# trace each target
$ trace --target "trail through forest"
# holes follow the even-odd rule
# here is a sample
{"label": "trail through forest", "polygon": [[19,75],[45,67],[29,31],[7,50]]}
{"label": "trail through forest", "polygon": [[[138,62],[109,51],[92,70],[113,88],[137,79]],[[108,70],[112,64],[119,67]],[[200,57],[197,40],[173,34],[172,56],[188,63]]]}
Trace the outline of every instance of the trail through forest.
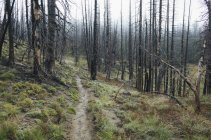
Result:
{"label": "trail through forest", "polygon": [[76,108],[77,113],[76,114],[73,119],[72,126],[72,139],[75,140],[92,140],[92,136],[91,132],[92,128],[88,115],[87,111],[88,103],[88,95],[87,90],[83,88],[80,77],[77,76],[76,79],[78,88],[80,93],[80,97],[79,102]]}

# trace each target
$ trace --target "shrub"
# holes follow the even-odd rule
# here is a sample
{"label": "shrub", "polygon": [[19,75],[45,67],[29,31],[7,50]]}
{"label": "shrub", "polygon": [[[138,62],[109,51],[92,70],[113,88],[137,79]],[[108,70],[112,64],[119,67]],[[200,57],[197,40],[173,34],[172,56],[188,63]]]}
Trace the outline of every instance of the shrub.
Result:
{"label": "shrub", "polygon": [[9,103],[5,103],[4,105],[3,103],[3,108],[5,112],[6,112],[9,117],[13,117],[17,115],[19,111],[18,107]]}
{"label": "shrub", "polygon": [[5,73],[0,74],[0,80],[5,80],[3,81],[8,80],[12,80],[16,77],[15,76],[13,73],[9,72],[5,72]]}
{"label": "shrub", "polygon": [[76,114],[76,112],[74,108],[70,107],[68,107],[67,112],[71,114]]}
{"label": "shrub", "polygon": [[16,140],[17,138],[17,124],[13,122],[6,121],[4,122],[0,125],[0,139],[3,140],[8,140],[6,139],[12,140]]}
{"label": "shrub", "polygon": [[64,111],[62,107],[57,103],[53,103],[49,106],[56,111],[57,115],[56,114],[57,119],[57,123],[60,123],[61,121],[66,119],[66,116]]}
{"label": "shrub", "polygon": [[40,85],[27,82],[21,82],[17,83],[13,85],[13,89],[15,93],[20,95],[24,97],[27,96],[27,97],[31,96],[29,97],[39,99],[44,99],[48,94],[46,90],[41,86]]}
{"label": "shrub", "polygon": [[29,109],[34,106],[34,104],[33,100],[29,99],[31,98],[27,98],[17,104],[21,107],[22,111],[26,111],[24,110]]}
{"label": "shrub", "polygon": [[43,134],[40,128],[38,127],[33,127],[32,129],[28,129],[23,131],[24,132],[19,132],[19,134],[18,138],[22,140],[43,140],[47,139],[47,137],[43,135]]}
{"label": "shrub", "polygon": [[0,81],[0,92],[4,92],[8,87],[8,84],[10,83],[6,82]]}

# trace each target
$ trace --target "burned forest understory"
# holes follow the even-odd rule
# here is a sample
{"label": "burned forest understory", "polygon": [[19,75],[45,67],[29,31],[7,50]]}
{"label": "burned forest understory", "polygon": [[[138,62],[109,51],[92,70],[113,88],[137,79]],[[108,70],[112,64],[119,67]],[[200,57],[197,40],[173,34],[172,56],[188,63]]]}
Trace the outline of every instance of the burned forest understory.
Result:
{"label": "burned forest understory", "polygon": [[182,140],[211,140],[211,0],[85,0],[0,0],[0,140],[171,140],[175,139]]}

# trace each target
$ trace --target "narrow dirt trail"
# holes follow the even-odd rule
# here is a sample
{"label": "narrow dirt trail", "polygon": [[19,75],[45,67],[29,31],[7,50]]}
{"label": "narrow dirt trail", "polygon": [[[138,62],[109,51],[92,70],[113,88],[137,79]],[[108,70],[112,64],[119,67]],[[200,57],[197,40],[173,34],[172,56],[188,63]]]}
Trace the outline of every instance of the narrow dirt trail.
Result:
{"label": "narrow dirt trail", "polygon": [[88,103],[88,95],[87,90],[83,88],[80,77],[77,76],[76,79],[78,88],[80,93],[80,97],[79,102],[76,108],[76,112],[77,112],[73,119],[72,126],[73,124],[72,129],[71,134],[72,132],[71,140],[92,140],[92,133],[91,135],[92,128],[87,111]]}

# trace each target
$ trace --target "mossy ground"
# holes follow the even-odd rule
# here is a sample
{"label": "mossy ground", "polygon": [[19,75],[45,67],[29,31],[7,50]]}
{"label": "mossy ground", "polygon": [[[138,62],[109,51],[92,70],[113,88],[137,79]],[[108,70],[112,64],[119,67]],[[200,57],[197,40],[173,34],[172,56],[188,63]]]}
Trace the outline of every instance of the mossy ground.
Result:
{"label": "mossy ground", "polygon": [[[193,96],[182,98],[178,98],[188,107],[186,111],[169,98],[162,96],[153,94],[139,93],[135,89],[125,86],[117,93],[122,83],[116,79],[107,81],[104,74],[99,73],[97,81],[90,81],[89,73],[87,72],[86,61],[82,58],[76,68],[72,58],[67,58],[64,65],[56,64],[56,73],[64,83],[72,87],[69,89],[51,81],[40,83],[30,76],[31,68],[27,66],[28,62],[25,58],[22,62],[21,58],[17,58],[16,66],[13,69],[0,65],[0,136],[0,140],[9,139],[16,140],[49,140],[47,139],[58,140],[65,139],[66,132],[69,132],[69,125],[72,115],[78,111],[73,108],[79,98],[75,76],[78,75],[81,77],[84,88],[87,88],[92,97],[89,102],[88,110],[92,115],[95,128],[96,139],[109,140],[145,139],[160,140],[174,139],[201,140],[211,139],[211,96],[202,96],[202,113],[198,115],[194,113],[194,101]],[[112,77],[116,77],[117,73],[112,73]],[[126,89],[131,94],[125,94]],[[8,53],[5,49],[4,56]],[[195,70],[190,74],[195,75]],[[128,77],[126,72],[126,79]]]}
{"label": "mossy ground", "polygon": [[75,78],[77,70],[75,67],[71,67],[70,61],[64,65],[56,64],[56,68],[55,72],[64,83],[70,86],[70,88],[65,87],[53,81],[47,81],[43,80],[42,82],[38,81],[28,73],[32,71],[26,67],[25,68],[26,62],[16,62],[20,65],[13,67],[15,68],[10,68],[0,65],[0,140],[5,140],[9,139],[16,140],[61,140],[65,138],[66,132],[66,126],[70,123],[66,121],[73,115],[70,114],[75,114],[75,104],[77,103],[79,94],[76,85]]}
{"label": "mossy ground", "polygon": [[[89,106],[88,110],[93,114],[93,121],[95,125],[96,135],[97,139],[108,140],[123,140],[132,139],[136,140],[140,139],[161,140],[175,139],[198,140],[207,140],[211,139],[211,108],[210,104],[211,100],[210,96],[206,96],[202,97],[202,113],[198,115],[194,113],[194,99],[192,96],[184,98],[179,99],[187,106],[187,110],[184,109],[177,105],[175,101],[171,100],[167,97],[160,95],[153,94],[147,93],[141,93],[132,88],[125,86],[121,89],[119,93],[117,94],[122,84],[122,82],[115,79],[111,80],[106,80],[104,75],[99,72],[97,81],[90,81],[88,74],[85,70],[82,73],[84,87],[88,88],[92,97],[91,101],[89,102]],[[130,94],[125,94],[126,90],[130,92]],[[115,99],[116,94],[117,98]]]}

